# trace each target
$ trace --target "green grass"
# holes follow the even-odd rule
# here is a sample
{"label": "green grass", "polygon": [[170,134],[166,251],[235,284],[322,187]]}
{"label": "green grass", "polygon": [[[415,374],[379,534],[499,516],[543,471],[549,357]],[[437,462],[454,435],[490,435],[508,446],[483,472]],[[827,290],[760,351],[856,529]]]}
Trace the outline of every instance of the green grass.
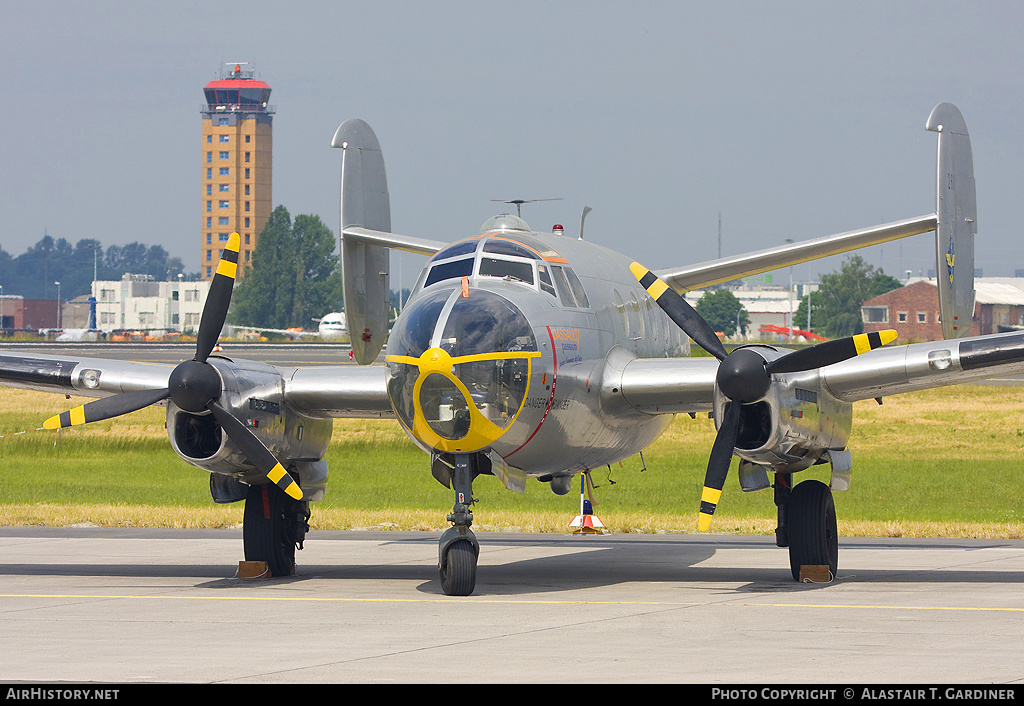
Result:
{"label": "green grass", "polygon": [[[834,494],[843,535],[1024,536],[1024,485],[1020,481],[1024,435],[1023,388],[963,386],[887,398],[881,407],[872,401],[856,404],[853,438],[854,474],[851,490]],[[12,432],[39,427],[46,416],[79,403],[56,395],[0,390],[0,444],[6,463],[0,486],[0,524],[62,524],[86,520],[101,524],[173,526],[231,526],[241,521],[241,504],[215,506],[209,496],[207,474],[182,462],[170,449],[163,426],[163,409],[151,408],[117,419],[56,433],[39,431],[5,437]],[[338,420],[328,457],[331,474],[326,500],[313,504],[314,527],[388,526],[440,529],[453,502],[452,493],[432,479],[424,456],[391,421]],[[598,502],[595,511],[612,530],[621,532],[693,531],[708,453],[714,436],[713,421],[683,416],[644,454],[648,470],[642,472],[639,457],[593,472]],[[579,493],[556,497],[544,484],[531,481],[523,495],[506,491],[497,478],[481,477],[475,482],[475,526],[561,532],[578,510]],[[772,533],[776,520],[771,490],[742,494],[735,479],[735,463],[712,528],[723,533]],[[828,480],[827,466],[797,475]]]}

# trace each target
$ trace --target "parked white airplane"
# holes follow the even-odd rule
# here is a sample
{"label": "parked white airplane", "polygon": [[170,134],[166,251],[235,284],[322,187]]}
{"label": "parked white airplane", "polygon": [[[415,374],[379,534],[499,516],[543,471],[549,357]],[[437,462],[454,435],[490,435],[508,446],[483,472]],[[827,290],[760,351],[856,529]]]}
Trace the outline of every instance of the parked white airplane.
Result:
{"label": "parked white airplane", "polygon": [[345,314],[341,312],[331,312],[321,319],[313,318],[312,320],[318,323],[318,330],[314,332],[296,328],[288,329],[280,329],[261,327],[237,326],[230,327],[236,330],[249,331],[261,333],[274,333],[283,335],[290,338],[317,337],[324,340],[331,340],[341,338],[347,334]]}

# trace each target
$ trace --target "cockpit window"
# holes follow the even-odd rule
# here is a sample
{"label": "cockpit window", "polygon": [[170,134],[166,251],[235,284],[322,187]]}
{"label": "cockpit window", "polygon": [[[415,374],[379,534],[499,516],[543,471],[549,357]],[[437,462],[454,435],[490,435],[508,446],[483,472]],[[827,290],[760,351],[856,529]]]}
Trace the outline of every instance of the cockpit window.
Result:
{"label": "cockpit window", "polygon": [[538,351],[535,337],[528,321],[516,307],[502,297],[485,292],[478,292],[468,298],[457,297],[441,336],[441,347],[453,357],[469,356],[499,352]]}
{"label": "cockpit window", "polygon": [[450,261],[437,264],[431,268],[424,284],[425,287],[444,280],[468,276],[472,274],[474,258],[465,258],[463,259]]}
{"label": "cockpit window", "polygon": [[582,284],[571,268],[565,268],[565,272],[577,303],[579,307],[589,308],[590,304],[584,288]]}
{"label": "cockpit window", "polygon": [[567,279],[561,267],[553,266],[552,271],[554,276],[554,280],[560,297],[564,305],[568,307],[576,307],[577,305],[573,296]]}
{"label": "cockpit window", "polygon": [[571,268],[554,265],[551,268],[559,294],[566,307],[589,308],[590,304],[582,284]]}
{"label": "cockpit window", "polygon": [[540,256],[535,252],[529,248],[516,242],[510,240],[499,238],[492,238],[487,240],[483,249],[485,253],[491,253],[529,258],[539,260]]}
{"label": "cockpit window", "polygon": [[395,326],[387,344],[387,355],[397,355],[417,358],[430,348],[431,341],[435,326],[442,313],[445,304],[451,294],[450,290],[446,289],[438,292],[426,294],[405,313],[402,326]]}
{"label": "cockpit window", "polygon": [[556,292],[546,265],[538,265],[539,284],[542,290],[557,298]]}
{"label": "cockpit window", "polygon": [[459,256],[475,253],[478,244],[478,240],[475,239],[471,240],[467,240],[456,243],[436,253],[430,260],[437,261],[448,259]]}
{"label": "cockpit window", "polygon": [[531,360],[540,356],[536,338],[528,320],[513,303],[493,293],[477,290],[465,298],[458,289],[441,288],[435,292],[427,293],[404,311],[389,338],[386,359],[387,390],[395,412],[408,431],[423,444],[448,452],[481,450],[501,437],[523,408],[531,376]]}
{"label": "cockpit window", "polygon": [[533,267],[532,262],[517,260],[507,260],[488,257],[481,257],[478,275],[505,278],[509,278],[529,284],[534,284]]}

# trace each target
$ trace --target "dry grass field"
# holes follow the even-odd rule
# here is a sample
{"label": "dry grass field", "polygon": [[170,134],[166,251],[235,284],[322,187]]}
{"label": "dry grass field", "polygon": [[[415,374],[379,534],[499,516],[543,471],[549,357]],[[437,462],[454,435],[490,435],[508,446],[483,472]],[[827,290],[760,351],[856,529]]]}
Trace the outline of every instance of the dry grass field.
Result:
{"label": "dry grass field", "polygon": [[[927,391],[856,404],[851,448],[855,471],[851,490],[835,494],[842,536],[1024,537],[1022,474],[1024,470],[1024,388],[974,385]],[[215,505],[209,497],[207,474],[180,461],[167,444],[163,408],[154,407],[117,419],[55,433],[37,430],[44,418],[81,402],[64,396],[16,390],[0,390],[0,443],[6,463],[0,486],[0,524],[57,526],[89,523],[100,526],[233,527],[241,525],[242,504]],[[338,419],[329,456],[331,479],[326,500],[313,505],[312,525],[317,529],[373,528],[439,530],[454,498],[429,475],[425,456],[411,444],[395,422]],[[646,471],[637,456],[615,467],[593,470],[598,503],[594,510],[612,532],[694,532],[706,459],[714,437],[713,421],[681,415],[644,455]],[[496,478],[482,477],[475,482],[474,530],[564,532],[579,506],[578,493],[557,497],[542,484],[531,481],[524,495],[507,492]],[[732,474],[711,530],[724,533],[773,534],[776,523],[771,491],[743,494]],[[827,480],[827,467],[799,475]]]}

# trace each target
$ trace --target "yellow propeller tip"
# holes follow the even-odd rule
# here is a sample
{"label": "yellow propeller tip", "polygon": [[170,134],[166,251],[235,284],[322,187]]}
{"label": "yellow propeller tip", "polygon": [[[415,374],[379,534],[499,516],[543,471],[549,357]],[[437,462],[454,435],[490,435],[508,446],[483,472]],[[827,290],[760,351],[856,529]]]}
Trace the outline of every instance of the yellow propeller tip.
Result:
{"label": "yellow propeller tip", "polygon": [[898,332],[895,330],[884,330],[879,332],[879,336],[882,344],[883,345],[887,344],[895,340],[898,336]]}
{"label": "yellow propeller tip", "polygon": [[630,270],[638,280],[645,276],[649,271],[647,268],[637,262],[633,262],[630,266]]}
{"label": "yellow propeller tip", "polygon": [[228,244],[227,242],[226,248],[235,252],[238,252],[240,248],[240,236],[237,232],[233,232],[229,237]]}
{"label": "yellow propeller tip", "polygon": [[60,415],[55,415],[43,421],[43,428],[49,430],[56,430],[61,428],[60,419]]}
{"label": "yellow propeller tip", "polygon": [[698,530],[701,532],[705,532],[709,530],[711,525],[712,516],[704,513],[700,513],[698,519]]}
{"label": "yellow propeller tip", "polygon": [[303,500],[303,494],[301,489],[296,483],[292,483],[285,491],[289,496],[296,500]]}

